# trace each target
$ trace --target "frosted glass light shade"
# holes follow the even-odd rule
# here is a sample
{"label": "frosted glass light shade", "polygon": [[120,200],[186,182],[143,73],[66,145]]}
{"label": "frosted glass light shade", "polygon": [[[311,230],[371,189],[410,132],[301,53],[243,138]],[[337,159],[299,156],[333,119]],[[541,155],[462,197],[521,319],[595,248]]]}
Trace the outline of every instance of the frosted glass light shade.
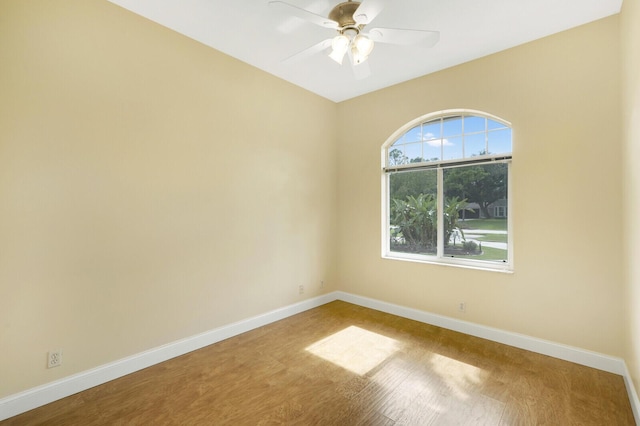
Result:
{"label": "frosted glass light shade", "polygon": [[333,38],[332,43],[332,51],[329,56],[332,59],[341,65],[350,43],[350,39],[346,36],[341,34]]}

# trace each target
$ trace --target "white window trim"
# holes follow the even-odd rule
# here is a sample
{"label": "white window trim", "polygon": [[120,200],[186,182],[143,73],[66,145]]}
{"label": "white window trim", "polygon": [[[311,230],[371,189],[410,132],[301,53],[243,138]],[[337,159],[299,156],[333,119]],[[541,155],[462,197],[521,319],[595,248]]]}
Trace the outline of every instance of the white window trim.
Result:
{"label": "white window trim", "polygon": [[[390,223],[390,180],[387,168],[400,170],[404,168],[415,168],[415,165],[401,165],[388,167],[387,162],[389,149],[399,137],[417,125],[432,120],[445,116],[456,115],[471,115],[484,117],[504,124],[513,130],[510,123],[498,117],[481,111],[464,109],[450,109],[427,114],[409,122],[392,134],[382,146],[381,155],[381,210],[382,214],[381,245],[381,256],[385,259],[408,261],[429,264],[453,266],[472,269],[509,273],[513,273],[514,267],[514,259],[512,207],[512,160],[498,160],[494,162],[504,162],[508,164],[507,188],[507,261],[501,263],[493,261],[471,260],[463,258],[445,257],[443,244],[438,243],[436,256],[397,252],[391,252],[389,235]],[[439,213],[438,224],[438,241],[441,242],[444,238],[444,223],[441,216],[444,202],[443,191],[443,170],[450,161],[429,162],[428,167],[438,169],[437,196],[437,208]],[[493,158],[493,156],[481,156],[476,159],[481,160]],[[463,159],[455,162],[465,163]]]}

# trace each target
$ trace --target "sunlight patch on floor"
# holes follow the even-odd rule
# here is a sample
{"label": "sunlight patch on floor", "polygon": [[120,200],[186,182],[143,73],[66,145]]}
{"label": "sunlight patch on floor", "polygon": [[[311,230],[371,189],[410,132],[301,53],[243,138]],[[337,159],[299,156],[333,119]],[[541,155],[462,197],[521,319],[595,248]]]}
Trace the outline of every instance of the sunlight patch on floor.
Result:
{"label": "sunlight patch on floor", "polygon": [[483,370],[474,366],[451,358],[434,353],[430,360],[433,371],[437,373],[443,381],[453,392],[459,399],[467,399],[472,388],[481,384],[483,380]]}
{"label": "sunlight patch on floor", "polygon": [[400,349],[400,342],[376,333],[371,332],[356,326],[350,326],[309,346],[305,349],[315,355],[359,375],[363,375],[375,368]]}

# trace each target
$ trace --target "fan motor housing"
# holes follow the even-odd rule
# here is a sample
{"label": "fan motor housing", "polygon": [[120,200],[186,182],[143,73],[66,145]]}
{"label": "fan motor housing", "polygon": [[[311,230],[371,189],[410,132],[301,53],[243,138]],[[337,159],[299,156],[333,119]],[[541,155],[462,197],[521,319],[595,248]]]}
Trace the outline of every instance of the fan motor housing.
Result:
{"label": "fan motor housing", "polygon": [[348,27],[354,27],[357,25],[353,17],[355,12],[361,3],[354,1],[348,1],[339,4],[333,8],[329,14],[329,19],[337,22],[341,28]]}

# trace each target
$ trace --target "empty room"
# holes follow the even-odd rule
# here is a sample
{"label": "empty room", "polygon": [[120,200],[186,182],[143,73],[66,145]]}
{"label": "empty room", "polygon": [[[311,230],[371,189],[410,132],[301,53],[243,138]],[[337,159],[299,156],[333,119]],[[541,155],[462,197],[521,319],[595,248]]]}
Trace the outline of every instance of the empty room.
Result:
{"label": "empty room", "polygon": [[272,1],[2,0],[0,8],[0,425],[186,424],[447,425],[631,425],[640,423],[640,170],[640,4],[639,0],[565,1],[452,0]]}

